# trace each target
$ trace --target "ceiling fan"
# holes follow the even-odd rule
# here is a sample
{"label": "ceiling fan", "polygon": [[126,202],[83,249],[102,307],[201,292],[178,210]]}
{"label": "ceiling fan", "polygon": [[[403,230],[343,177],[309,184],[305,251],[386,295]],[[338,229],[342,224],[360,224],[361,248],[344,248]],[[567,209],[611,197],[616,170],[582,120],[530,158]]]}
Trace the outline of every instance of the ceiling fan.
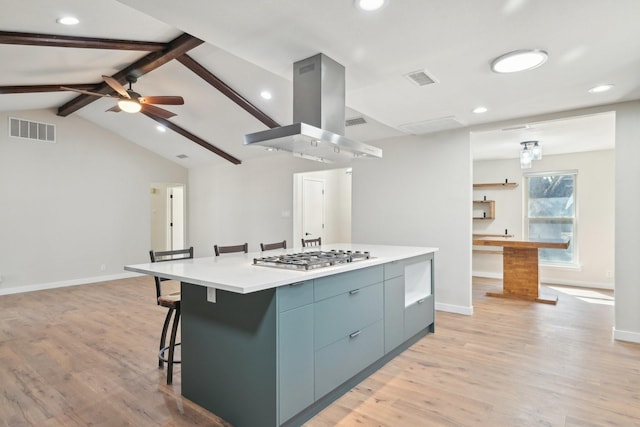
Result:
{"label": "ceiling fan", "polygon": [[148,115],[155,116],[165,119],[169,119],[177,114],[169,111],[152,104],[173,105],[184,105],[184,99],[180,96],[142,96],[138,93],[132,90],[132,84],[137,82],[137,78],[133,76],[127,76],[127,80],[129,84],[128,90],[115,79],[109,76],[103,75],[103,81],[120,95],[118,96],[105,94],[61,86],[62,90],[67,90],[93,96],[113,98],[118,100],[117,104],[106,111],[118,112],[123,111],[130,113],[142,112]]}

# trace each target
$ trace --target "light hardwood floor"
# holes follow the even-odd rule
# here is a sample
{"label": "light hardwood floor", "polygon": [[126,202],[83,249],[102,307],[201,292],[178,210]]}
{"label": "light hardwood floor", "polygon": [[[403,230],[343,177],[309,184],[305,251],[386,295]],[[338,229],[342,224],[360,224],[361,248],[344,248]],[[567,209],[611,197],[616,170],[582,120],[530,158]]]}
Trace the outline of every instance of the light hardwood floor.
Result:
{"label": "light hardwood floor", "polygon": [[[611,292],[579,290],[565,287],[543,288],[546,293],[559,295],[557,306],[485,297],[486,290],[500,291],[500,282],[474,278],[474,316],[464,316],[441,312],[436,313],[436,333],[427,336],[309,421],[307,427],[350,426],[640,426],[640,345],[612,341],[613,311]],[[0,297],[0,426],[227,426],[225,422],[180,396],[180,367],[176,369],[173,386],[166,386],[164,370],[158,370],[154,352],[165,311],[154,304],[153,280],[147,277],[102,283]]]}

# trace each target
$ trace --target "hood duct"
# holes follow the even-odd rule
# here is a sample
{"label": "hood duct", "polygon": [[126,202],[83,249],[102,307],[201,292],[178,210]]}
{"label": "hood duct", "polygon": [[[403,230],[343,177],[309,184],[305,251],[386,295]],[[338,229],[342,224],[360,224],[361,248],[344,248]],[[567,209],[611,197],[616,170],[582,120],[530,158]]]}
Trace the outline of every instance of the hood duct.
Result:
{"label": "hood duct", "polygon": [[293,124],[245,135],[243,144],[260,146],[290,152],[296,156],[323,162],[344,162],[356,158],[382,158],[382,150],[378,148],[344,137],[345,123],[345,67],[321,53],[311,57],[294,63],[293,74]]}

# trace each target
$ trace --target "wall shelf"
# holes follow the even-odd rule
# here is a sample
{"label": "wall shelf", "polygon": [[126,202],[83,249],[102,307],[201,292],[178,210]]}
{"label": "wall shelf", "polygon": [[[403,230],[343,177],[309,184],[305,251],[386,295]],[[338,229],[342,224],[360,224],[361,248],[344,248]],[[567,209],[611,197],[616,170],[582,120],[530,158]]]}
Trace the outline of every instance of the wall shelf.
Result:
{"label": "wall shelf", "polygon": [[498,188],[510,189],[518,187],[518,183],[512,182],[505,182],[503,183],[481,183],[473,184],[473,188],[475,189],[480,188],[493,188],[500,189]]}
{"label": "wall shelf", "polygon": [[495,219],[495,201],[491,200],[473,200],[474,208],[474,214],[473,219],[490,220]]}
{"label": "wall shelf", "polygon": [[478,234],[474,233],[473,235],[473,239],[483,238],[490,237],[494,237],[511,238],[515,236],[511,234]]}

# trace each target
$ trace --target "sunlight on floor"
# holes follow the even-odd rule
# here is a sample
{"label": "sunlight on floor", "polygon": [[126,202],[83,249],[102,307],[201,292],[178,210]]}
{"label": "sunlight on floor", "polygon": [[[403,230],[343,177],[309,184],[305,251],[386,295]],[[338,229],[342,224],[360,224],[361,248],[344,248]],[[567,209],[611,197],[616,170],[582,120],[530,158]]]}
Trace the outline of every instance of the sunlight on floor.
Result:
{"label": "sunlight on floor", "polygon": [[573,296],[582,301],[589,303],[607,305],[614,306],[614,297],[594,289],[574,288],[555,286],[548,286],[548,288],[552,289],[558,292]]}

